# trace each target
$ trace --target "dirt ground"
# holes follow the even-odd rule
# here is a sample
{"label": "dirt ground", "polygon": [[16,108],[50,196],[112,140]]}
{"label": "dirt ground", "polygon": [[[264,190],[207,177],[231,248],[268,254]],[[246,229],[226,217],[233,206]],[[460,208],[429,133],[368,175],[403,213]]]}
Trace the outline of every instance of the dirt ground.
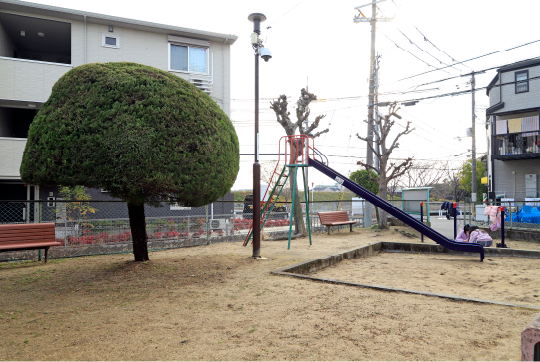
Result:
{"label": "dirt ground", "polygon": [[540,306],[540,260],[536,259],[508,258],[485,258],[484,262],[480,263],[477,257],[471,257],[444,255],[409,254],[383,253],[365,259],[345,260],[338,264],[324,269],[313,275],[318,277],[345,280],[365,284],[380,285],[474,298],[508,302],[520,305]]}
{"label": "dirt ground", "polygon": [[[0,264],[0,317],[2,325],[0,336],[0,359],[9,360],[510,360],[520,360],[520,332],[539,312],[525,309],[454,301],[431,297],[379,291],[271,275],[271,270],[305,260],[325,256],[377,241],[420,241],[403,236],[392,229],[386,232],[365,230],[317,235],[311,247],[305,239],[293,241],[291,250],[286,250],[286,241],[263,241],[262,253],[266,260],[250,260],[251,250],[235,243],[153,252],[149,263],[134,263],[130,254],[52,260],[46,264],[34,262]],[[416,273],[426,267],[420,260],[416,267],[407,268],[407,273]],[[539,244],[525,243],[519,248],[540,249]],[[508,243],[516,249],[518,244]]]}

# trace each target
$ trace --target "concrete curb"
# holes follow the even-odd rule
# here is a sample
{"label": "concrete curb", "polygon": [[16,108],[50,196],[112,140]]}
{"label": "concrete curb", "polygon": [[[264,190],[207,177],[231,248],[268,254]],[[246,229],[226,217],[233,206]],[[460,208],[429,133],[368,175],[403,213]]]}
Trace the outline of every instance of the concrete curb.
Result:
{"label": "concrete curb", "polygon": [[[311,280],[326,283],[338,284],[386,291],[408,293],[450,299],[456,301],[460,301],[489,304],[530,309],[535,310],[540,310],[540,306],[524,305],[506,302],[463,297],[461,296],[406,289],[392,287],[381,285],[374,285],[358,283],[335,279],[313,277],[309,274],[333,265],[337,264],[345,259],[355,259],[366,258],[384,251],[388,252],[405,253],[442,254],[474,256],[478,255],[475,253],[470,253],[456,252],[446,249],[439,245],[433,244],[400,243],[394,242],[378,242],[355,249],[323,258],[309,260],[291,265],[271,271],[272,274],[287,276]],[[485,248],[485,257],[516,257],[540,259],[540,251],[505,249],[489,248]]]}

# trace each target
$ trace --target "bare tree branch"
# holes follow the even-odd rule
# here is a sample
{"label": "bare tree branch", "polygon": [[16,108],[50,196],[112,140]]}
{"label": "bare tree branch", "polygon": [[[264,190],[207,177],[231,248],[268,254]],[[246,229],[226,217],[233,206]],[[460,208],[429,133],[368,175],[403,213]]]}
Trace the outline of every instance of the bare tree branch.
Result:
{"label": "bare tree branch", "polygon": [[[387,115],[383,116],[376,115],[374,121],[374,140],[368,139],[368,137],[363,137],[357,134],[358,139],[366,142],[369,148],[378,160],[378,167],[370,165],[363,161],[358,161],[357,164],[367,169],[373,170],[378,173],[379,177],[378,181],[379,185],[379,196],[385,200],[388,198],[388,187],[390,183],[394,183],[394,190],[397,185],[394,181],[406,174],[413,166],[413,158],[409,157],[401,162],[391,162],[390,157],[394,150],[399,148],[399,139],[415,130],[411,127],[411,123],[407,122],[405,129],[397,134],[390,142],[390,146],[387,148],[388,139],[389,135],[395,124],[394,118],[402,119],[398,112],[400,109],[395,102],[391,104]],[[387,228],[387,214],[383,210],[379,210],[379,228]]]}
{"label": "bare tree branch", "polygon": [[[310,114],[310,110],[309,106],[311,102],[317,99],[316,95],[301,88],[301,95],[297,101],[296,114],[297,118],[295,122],[291,121],[288,109],[288,104],[286,95],[282,95],[270,103],[270,108],[275,112],[277,121],[284,129],[288,136],[294,136],[299,128],[300,134],[315,138],[330,131],[328,129],[313,134],[314,130],[318,128],[321,120],[326,116],[322,115],[317,116],[312,124],[304,129],[303,122],[308,121]],[[295,234],[307,234],[304,222],[299,198],[296,198],[293,207],[292,205],[295,222]],[[291,154],[298,155],[302,155],[304,151],[304,145],[293,145],[293,148],[298,147],[298,150],[292,150]],[[293,176],[289,180],[292,189],[293,181]],[[298,184],[295,189],[298,191]]]}

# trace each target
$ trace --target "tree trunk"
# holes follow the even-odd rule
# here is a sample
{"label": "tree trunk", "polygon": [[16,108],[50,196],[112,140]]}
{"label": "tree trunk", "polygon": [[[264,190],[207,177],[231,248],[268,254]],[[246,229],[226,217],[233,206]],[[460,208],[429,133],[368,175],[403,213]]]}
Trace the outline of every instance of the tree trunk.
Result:
{"label": "tree trunk", "polygon": [[147,237],[145,216],[144,203],[138,204],[128,203],[128,212],[133,242],[133,252],[135,261],[145,261],[149,260],[147,242]]}
{"label": "tree trunk", "polygon": [[[294,173],[289,176],[290,187],[292,191],[294,186],[296,188],[295,195],[295,200],[291,207],[291,210],[294,214],[295,230],[294,234],[301,234],[307,237],[307,232],[303,217],[303,214],[301,206],[299,190],[298,189],[298,182],[295,186]],[[292,167],[289,172],[293,172]],[[299,173],[302,171],[298,169]],[[299,175],[296,176],[300,179]]]}
{"label": "tree trunk", "polygon": [[[385,210],[381,209],[379,211],[378,229],[387,229],[388,227],[388,214]],[[379,197],[385,201],[387,201],[388,197],[387,196],[387,190],[386,186],[380,185],[379,190]]]}

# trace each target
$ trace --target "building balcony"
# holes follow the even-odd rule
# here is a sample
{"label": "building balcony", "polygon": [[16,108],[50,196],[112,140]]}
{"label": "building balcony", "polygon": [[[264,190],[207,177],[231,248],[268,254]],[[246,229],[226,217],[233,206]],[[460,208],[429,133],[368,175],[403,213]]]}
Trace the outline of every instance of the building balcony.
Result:
{"label": "building balcony", "polygon": [[26,138],[12,138],[0,137],[0,179],[20,179],[20,172],[19,172],[25,147],[27,140]]}
{"label": "building balcony", "polygon": [[49,98],[53,86],[59,78],[72,68],[71,65],[52,63],[22,59],[0,57],[0,99],[28,101],[33,102],[45,102]]}
{"label": "building balcony", "polygon": [[500,135],[493,136],[493,143],[494,147],[493,154],[493,159],[508,160],[535,158],[540,158],[540,131],[533,131],[531,132],[524,132]]}

